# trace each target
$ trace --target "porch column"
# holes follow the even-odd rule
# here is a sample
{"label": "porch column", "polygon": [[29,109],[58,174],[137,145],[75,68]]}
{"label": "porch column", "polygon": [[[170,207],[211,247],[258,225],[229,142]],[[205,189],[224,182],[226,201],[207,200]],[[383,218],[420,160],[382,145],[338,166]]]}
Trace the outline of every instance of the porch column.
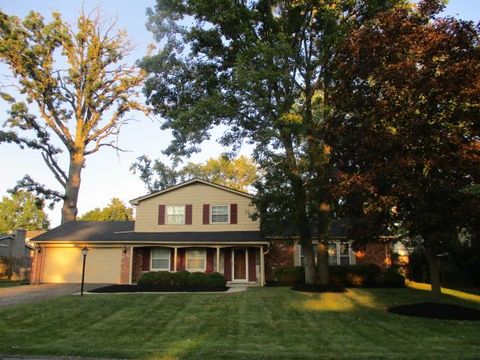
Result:
{"label": "porch column", "polygon": [[177,272],[177,247],[174,247],[174,272]]}
{"label": "porch column", "polygon": [[216,272],[220,273],[220,249],[217,245],[216,250]]}
{"label": "porch column", "polygon": [[133,276],[133,264],[134,248],[132,245],[130,248],[130,267],[129,280],[129,284],[132,284]]}
{"label": "porch column", "polygon": [[264,257],[263,246],[261,246],[259,247],[260,253],[260,285],[263,286],[265,285],[265,280]]}

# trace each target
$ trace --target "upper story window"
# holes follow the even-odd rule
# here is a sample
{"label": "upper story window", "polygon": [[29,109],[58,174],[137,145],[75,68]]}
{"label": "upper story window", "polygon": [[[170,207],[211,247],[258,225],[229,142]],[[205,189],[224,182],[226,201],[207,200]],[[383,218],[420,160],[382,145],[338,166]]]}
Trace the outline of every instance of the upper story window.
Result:
{"label": "upper story window", "polygon": [[229,205],[212,205],[211,208],[211,222],[212,224],[219,223],[229,223]]}
{"label": "upper story window", "polygon": [[153,248],[151,254],[151,270],[158,270],[169,271],[170,269],[170,262],[171,252],[169,248]]}
{"label": "upper story window", "polygon": [[166,224],[185,224],[185,206],[183,205],[167,205],[166,208]]}

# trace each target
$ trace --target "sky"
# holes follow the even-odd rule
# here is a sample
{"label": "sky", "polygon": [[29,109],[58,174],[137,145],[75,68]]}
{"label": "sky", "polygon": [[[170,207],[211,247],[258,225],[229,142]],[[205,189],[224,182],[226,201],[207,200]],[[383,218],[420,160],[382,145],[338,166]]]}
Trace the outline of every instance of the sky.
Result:
{"label": "sky", "polygon": [[[131,115],[132,119],[121,131],[119,137],[119,146],[129,152],[118,153],[109,148],[105,148],[87,158],[86,165],[82,173],[82,180],[78,204],[79,215],[94,208],[106,206],[112,197],[117,197],[126,202],[147,192],[142,182],[129,169],[136,158],[144,154],[152,158],[160,158],[164,161],[169,161],[161,152],[167,147],[172,138],[170,132],[160,130],[160,119],[151,119],[137,113]],[[53,11],[61,12],[63,19],[69,23],[74,24],[81,8],[89,9],[100,7],[107,16],[117,19],[118,28],[125,29],[136,48],[128,59],[132,62],[144,56],[147,51],[148,45],[154,43],[153,36],[146,29],[146,8],[155,6],[155,0],[29,0],[0,0],[0,9],[8,15],[15,15],[22,18],[32,10],[39,12],[48,20]],[[35,180],[57,190],[61,189],[44,163],[39,152],[27,149],[21,150],[18,146],[10,144],[0,144],[0,196],[7,196],[7,190],[15,186],[16,182],[26,174],[30,174]],[[454,16],[467,20],[480,21],[480,0],[450,0],[445,10],[445,14]],[[221,134],[217,131],[212,140],[201,145],[201,152],[193,156],[189,161],[202,162],[211,157],[216,157],[226,150],[216,143],[215,139]],[[53,211],[47,210],[52,227],[60,225],[61,215],[61,203]],[[5,76],[9,74],[8,68],[0,63],[0,81],[4,83]],[[7,107],[5,103],[0,102],[0,119],[5,119]],[[250,148],[246,145],[239,153],[249,155]]]}

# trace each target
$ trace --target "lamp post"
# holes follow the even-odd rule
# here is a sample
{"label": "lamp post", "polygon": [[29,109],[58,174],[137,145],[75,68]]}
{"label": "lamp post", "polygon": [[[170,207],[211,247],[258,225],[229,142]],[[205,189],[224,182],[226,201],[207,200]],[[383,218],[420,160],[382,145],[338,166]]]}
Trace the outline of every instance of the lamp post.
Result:
{"label": "lamp post", "polygon": [[82,272],[81,289],[81,296],[83,296],[84,286],[85,268],[86,260],[86,256],[89,248],[85,247],[83,248],[82,249],[83,259]]}

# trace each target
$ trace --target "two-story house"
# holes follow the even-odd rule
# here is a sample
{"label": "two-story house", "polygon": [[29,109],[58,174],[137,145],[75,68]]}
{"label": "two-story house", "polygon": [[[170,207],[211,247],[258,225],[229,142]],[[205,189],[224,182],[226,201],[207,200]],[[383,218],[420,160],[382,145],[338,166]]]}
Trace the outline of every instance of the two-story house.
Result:
{"label": "two-story house", "polygon": [[[254,285],[264,285],[266,280],[272,279],[275,269],[284,266],[302,265],[302,256],[299,245],[289,238],[261,236],[259,220],[252,220],[250,215],[253,210],[251,203],[252,195],[199,179],[195,179],[130,201],[136,208],[136,221],[91,222],[79,221],[65,223],[33,239],[36,245],[31,278],[32,283],[77,283],[81,281],[83,254],[82,249],[87,249],[85,279],[86,283],[113,283],[126,284],[135,283],[145,271],[165,271],[218,272],[223,273],[229,283],[240,283]],[[347,264],[374,259],[370,255],[378,253],[374,260],[382,265],[389,256],[387,246],[380,243],[373,244],[370,252],[354,253],[348,241],[333,226],[332,231],[331,263]]]}

